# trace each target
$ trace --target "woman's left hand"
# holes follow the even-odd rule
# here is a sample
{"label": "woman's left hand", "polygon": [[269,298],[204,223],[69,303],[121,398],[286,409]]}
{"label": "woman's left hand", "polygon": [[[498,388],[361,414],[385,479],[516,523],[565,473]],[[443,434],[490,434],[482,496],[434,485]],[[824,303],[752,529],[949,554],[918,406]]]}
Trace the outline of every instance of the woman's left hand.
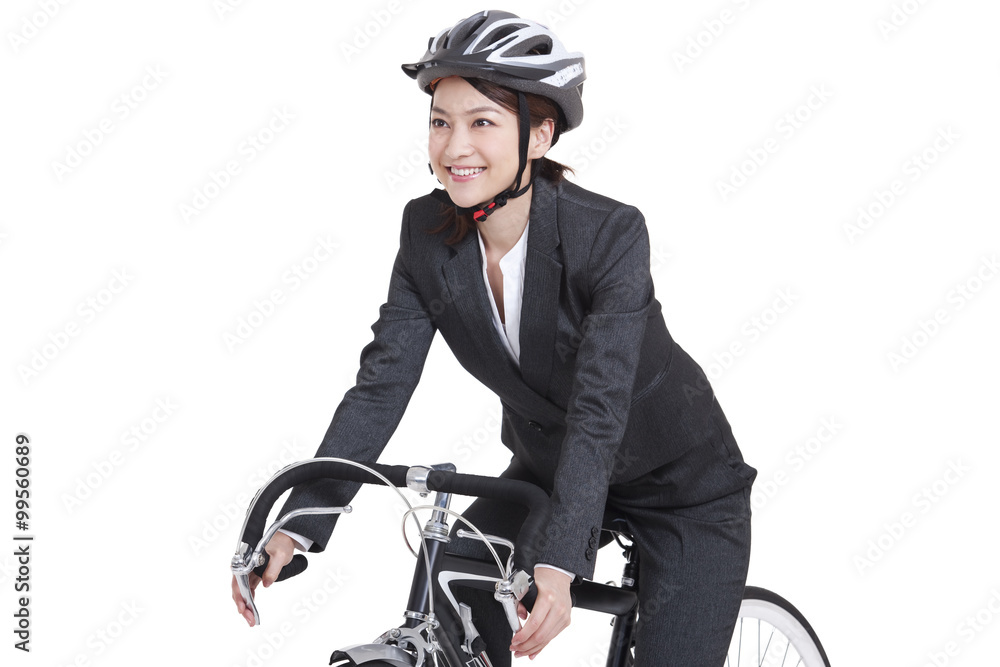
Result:
{"label": "woman's left hand", "polygon": [[537,589],[537,596],[530,617],[523,605],[518,604],[518,614],[522,620],[528,618],[523,627],[513,635],[511,649],[517,658],[527,656],[532,659],[553,639],[570,624],[571,604],[570,587],[572,578],[557,570],[545,567],[535,567],[534,578]]}

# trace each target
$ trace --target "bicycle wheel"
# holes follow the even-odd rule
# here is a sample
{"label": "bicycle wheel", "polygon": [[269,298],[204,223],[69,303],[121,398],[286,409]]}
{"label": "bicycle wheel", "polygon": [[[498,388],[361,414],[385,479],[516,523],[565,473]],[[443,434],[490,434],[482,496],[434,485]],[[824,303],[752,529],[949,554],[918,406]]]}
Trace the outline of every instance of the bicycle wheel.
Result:
{"label": "bicycle wheel", "polygon": [[779,595],[765,589],[748,586],[745,591],[726,667],[830,667],[829,660],[814,630],[802,614],[790,603]]}

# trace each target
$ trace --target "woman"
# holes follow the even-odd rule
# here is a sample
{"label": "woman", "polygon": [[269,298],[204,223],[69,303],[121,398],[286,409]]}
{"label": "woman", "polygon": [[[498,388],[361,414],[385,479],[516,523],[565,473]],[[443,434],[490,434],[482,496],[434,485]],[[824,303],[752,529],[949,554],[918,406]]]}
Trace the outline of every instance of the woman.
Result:
{"label": "woman", "polygon": [[[502,440],[514,455],[505,476],[532,481],[552,493],[553,514],[534,560],[538,599],[523,628],[512,637],[498,605],[488,596],[472,601],[477,621],[495,665],[509,664],[509,648],[516,657],[537,655],[569,622],[572,581],[592,576],[601,526],[613,518],[628,522],[642,561],[636,665],[722,665],[742,596],[749,556],[749,490],[756,471],[745,463],[702,369],[670,338],[650,281],[647,229],[640,212],[564,181],[563,167],[544,157],[551,144],[582,121],[583,57],[566,51],[547,28],[502,11],[474,14],[433,38],[422,60],[402,68],[431,96],[429,152],[431,170],[445,188],[407,204],[388,296],[373,327],[374,340],[364,349],[357,381],[339,406],[317,455],[375,461],[396,428],[419,377],[431,339],[439,330],[461,364],[499,396],[503,407]],[[263,581],[268,586],[296,549],[323,551],[337,517],[297,518],[268,545],[272,559]],[[465,514],[484,532],[513,537],[524,514],[480,499]],[[282,512],[306,506],[347,504],[357,487],[325,482],[294,490]],[[470,554],[480,547],[469,540],[452,540],[452,549]],[[233,584],[238,609],[253,623]]]}

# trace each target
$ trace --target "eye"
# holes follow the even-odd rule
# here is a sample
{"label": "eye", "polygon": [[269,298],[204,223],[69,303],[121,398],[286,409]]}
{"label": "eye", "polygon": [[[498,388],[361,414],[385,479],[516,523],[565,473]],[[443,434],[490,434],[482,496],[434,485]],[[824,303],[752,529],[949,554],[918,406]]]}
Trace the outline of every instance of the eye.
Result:
{"label": "eye", "polygon": [[481,118],[474,121],[473,124],[474,127],[487,127],[495,124],[491,121],[485,118]]}
{"label": "eye", "polygon": [[437,118],[431,120],[430,124],[432,128],[447,128],[447,123],[443,119]]}

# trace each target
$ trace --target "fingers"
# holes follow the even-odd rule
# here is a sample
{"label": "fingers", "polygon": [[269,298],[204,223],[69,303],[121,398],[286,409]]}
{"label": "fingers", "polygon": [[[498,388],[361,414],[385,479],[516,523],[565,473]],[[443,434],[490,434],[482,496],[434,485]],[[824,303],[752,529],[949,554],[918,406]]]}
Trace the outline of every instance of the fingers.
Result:
{"label": "fingers", "polygon": [[263,580],[264,587],[266,588],[276,581],[283,567],[289,563],[293,557],[295,548],[294,543],[288,536],[282,533],[278,533],[274,535],[265,548],[270,557],[267,568],[264,573]]}
{"label": "fingers", "polygon": [[511,649],[517,657],[529,656],[533,658],[557,635],[570,624],[570,608],[553,596],[539,596],[535,603],[534,608],[527,621],[520,631],[513,636]]}
{"label": "fingers", "polygon": [[271,554],[271,557],[265,570],[262,578],[264,587],[266,588],[276,581],[280,574],[281,570],[288,561],[284,561],[274,554]]}
{"label": "fingers", "polygon": [[[238,612],[248,623],[252,628],[254,625],[254,618],[253,611],[248,607],[244,601],[235,576],[232,576],[232,593],[233,599],[236,604]],[[252,573],[249,578],[249,584],[252,598],[254,596],[254,592],[261,579]]]}
{"label": "fingers", "polygon": [[[263,579],[255,574],[251,573],[248,580],[251,597],[254,597],[256,588],[262,581],[266,588],[276,581],[283,567],[291,561],[295,551],[295,542],[285,534],[279,532],[273,536],[265,548],[269,556],[268,565],[264,572]],[[232,578],[232,595],[238,611],[245,619],[251,627],[255,624],[253,612],[244,601],[235,576]]]}

